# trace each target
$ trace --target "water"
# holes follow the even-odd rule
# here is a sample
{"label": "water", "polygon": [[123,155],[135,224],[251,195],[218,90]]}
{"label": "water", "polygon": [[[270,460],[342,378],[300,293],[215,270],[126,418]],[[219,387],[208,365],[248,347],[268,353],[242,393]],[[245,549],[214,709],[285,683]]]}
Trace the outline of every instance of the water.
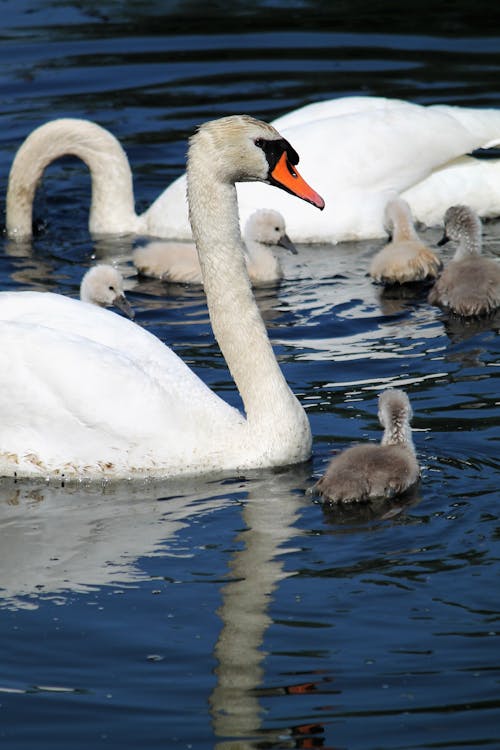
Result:
{"label": "water", "polygon": [[[0,482],[1,600],[0,738],[8,750],[63,747],[302,748],[474,748],[500,745],[498,564],[499,548],[498,376],[499,351],[496,325],[452,325],[422,297],[384,298],[365,276],[368,261],[380,242],[350,244],[300,248],[299,256],[283,256],[286,278],[280,288],[259,290],[257,299],[288,381],[308,411],[314,436],[313,460],[305,466],[207,481],[89,487],[54,487],[38,483]],[[269,119],[310,101],[351,94],[398,96],[416,101],[498,106],[500,99],[500,37],[495,34],[495,10],[472,17],[465,2],[444,11],[423,2],[409,32],[405,13],[383,12],[383,4],[301,2],[215,3],[76,3],[25,0],[2,2],[0,166],[4,189],[15,149],[32,128],[56,116],[77,116],[98,120],[122,141],[133,167],[138,210],[144,209],[183,168],[186,139],[200,121],[240,110]],[[423,470],[422,484],[408,503],[340,513],[327,512],[304,492],[327,464],[331,451],[358,439],[379,439],[375,396],[388,383],[406,388],[414,408],[415,441]],[[49,167],[35,210],[47,229],[21,252],[4,240],[0,263],[1,289],[42,288],[77,296],[80,277],[93,258],[117,257],[130,275],[130,241],[93,242],[87,231],[90,184],[83,166],[69,158]],[[214,342],[201,291],[142,281],[129,293],[140,323],[168,342],[216,391],[236,405],[240,401]],[[487,252],[500,252],[500,220],[485,225]],[[439,238],[436,230],[426,231],[429,242]]]}

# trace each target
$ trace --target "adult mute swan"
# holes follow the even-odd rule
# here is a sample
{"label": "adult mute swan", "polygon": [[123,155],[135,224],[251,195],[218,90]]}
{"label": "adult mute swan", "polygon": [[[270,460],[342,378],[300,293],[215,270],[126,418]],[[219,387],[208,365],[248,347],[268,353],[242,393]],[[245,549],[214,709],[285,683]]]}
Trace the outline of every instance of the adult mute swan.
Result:
{"label": "adult mute swan", "polygon": [[[260,209],[251,215],[245,226],[244,232],[246,265],[250,280],[254,286],[262,284],[275,283],[283,277],[282,265],[272,249],[282,246],[293,253],[298,253],[287,234],[283,217],[278,212],[268,209]],[[192,242],[179,242],[153,241],[145,245],[137,248],[132,255],[133,263],[140,273],[171,282],[202,284],[201,270],[196,247]]]}
{"label": "adult mute swan", "polygon": [[458,243],[453,260],[448,263],[429,293],[428,299],[430,303],[461,316],[468,317],[486,315],[493,312],[500,307],[500,266],[495,260],[481,256],[482,242],[482,228],[481,221],[477,215],[468,205],[456,205],[449,208],[445,215],[445,231],[443,237],[438,244],[442,245],[450,240]]}
{"label": "adult mute swan", "polygon": [[390,388],[383,392],[379,397],[378,417],[384,431],[381,444],[362,444],[353,446],[333,457],[324,475],[314,486],[311,491],[320,495],[326,503],[343,503],[366,502],[382,498],[389,499],[405,492],[419,480],[420,471],[411,434],[410,422],[412,414],[411,406],[407,395],[402,390]]}
{"label": "adult mute swan", "polygon": [[271,126],[247,116],[231,116],[204,124],[190,140],[187,168],[190,216],[201,265],[207,302],[214,333],[240,393],[247,416],[218,397],[160,340],[126,319],[107,310],[56,294],[29,292],[0,293],[0,328],[2,355],[8,366],[0,369],[0,475],[34,476],[123,477],[154,476],[169,477],[297,463],[310,456],[311,434],[307,416],[287,384],[277,362],[252,293],[243,258],[244,248],[239,228],[235,181],[247,179],[267,181],[321,208],[324,201],[297,173],[298,155],[287,141]]}
{"label": "adult mute swan", "polygon": [[371,262],[369,271],[370,275],[374,280],[388,285],[422,281],[429,279],[433,279],[437,276],[442,264],[436,254],[421,241],[415,229],[410,209],[408,203],[400,198],[389,201],[385,209],[385,225],[391,237],[391,241],[375,254]]}
{"label": "adult mute swan", "polygon": [[[275,120],[276,126],[288,140],[297,144],[302,157],[310,165],[310,176],[327,200],[327,212],[314,218],[304,206],[290,206],[285,198],[261,185],[239,185],[238,190],[240,214],[243,223],[257,208],[266,207],[280,211],[295,242],[333,242],[384,236],[383,213],[387,201],[399,194],[408,201],[415,219],[429,225],[440,223],[449,205],[465,200],[483,216],[500,215],[500,158],[486,162],[464,156],[475,149],[500,142],[500,109],[473,109],[455,106],[423,106],[403,101],[372,97],[346,97],[308,105]],[[92,175],[92,197],[89,225],[92,234],[131,233],[171,239],[190,240],[192,236],[188,218],[185,174],[174,181],[142,215],[135,214],[131,171],[126,155],[115,137],[94,123],[77,119],[61,119],[46,123],[32,132],[18,150],[11,169],[7,197],[6,225],[9,236],[23,238],[31,236],[32,203],[37,183],[47,165],[64,154],[73,154],[85,161]]]}
{"label": "adult mute swan", "polygon": [[83,276],[80,287],[80,300],[89,303],[103,307],[116,307],[122,311],[126,316],[132,319],[134,318],[134,313],[125,295],[123,275],[116,268],[108,264],[99,264],[89,269]]}

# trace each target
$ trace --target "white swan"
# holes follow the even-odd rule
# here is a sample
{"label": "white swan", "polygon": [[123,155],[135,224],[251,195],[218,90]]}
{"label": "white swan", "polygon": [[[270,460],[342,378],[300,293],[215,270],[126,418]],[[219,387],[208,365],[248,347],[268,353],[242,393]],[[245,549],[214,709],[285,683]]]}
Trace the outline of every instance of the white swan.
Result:
{"label": "white swan", "polygon": [[433,279],[437,276],[442,264],[437,255],[421,241],[415,229],[410,209],[408,203],[399,197],[388,202],[385,211],[385,223],[387,230],[391,236],[391,241],[375,254],[370,264],[369,273],[374,280],[389,285],[423,281]]}
{"label": "white swan", "polygon": [[449,208],[445,215],[445,234],[438,244],[443,244],[450,240],[458,244],[452,261],[448,263],[429,293],[428,299],[430,303],[464,317],[470,317],[490,314],[500,307],[500,265],[492,258],[486,258],[481,255],[482,245],[482,226],[480,218],[468,205],[456,205]]}
{"label": "white swan", "polygon": [[322,208],[323,200],[304,182],[294,167],[298,160],[297,154],[273,127],[246,116],[233,116],[205,124],[191,139],[188,156],[188,192],[193,233],[199,251],[206,296],[214,333],[241,395],[247,417],[218,397],[160,340],[118,314],[59,295],[33,292],[0,293],[0,333],[5,367],[0,369],[0,475],[32,476],[127,477],[150,475],[169,477],[297,463],[310,456],[311,434],[307,416],[288,386],[276,360],[250,286],[244,263],[244,246],[239,229],[235,180],[266,180]]}
{"label": "white swan", "polygon": [[85,302],[104,307],[116,307],[122,311],[127,317],[134,318],[134,313],[125,295],[123,275],[116,268],[108,264],[98,264],[89,269],[83,276],[80,287],[80,300]]}
{"label": "white swan", "polygon": [[[281,246],[296,254],[296,249],[287,234],[283,217],[278,212],[268,209],[260,209],[251,215],[245,226],[244,237],[246,248],[245,258],[249,277],[253,285],[267,284],[279,281],[284,276],[279,258],[273,253],[273,248]],[[133,251],[132,261],[141,274],[172,282],[202,284],[201,270],[196,247],[192,242],[177,242],[153,241]]]}
{"label": "white swan", "polygon": [[[454,106],[423,106],[403,101],[372,97],[346,97],[309,105],[277,119],[274,124],[298,149],[309,166],[309,174],[327,200],[327,212],[315,217],[307,207],[289,205],[285,197],[257,184],[238,186],[241,219],[244,223],[253,211],[263,206],[277,210],[283,215],[289,232],[296,242],[340,241],[384,236],[383,209],[388,200],[399,194],[409,202],[415,220],[431,225],[440,223],[448,206],[465,200],[483,216],[500,215],[500,159],[484,162],[464,156],[476,148],[500,142],[500,109],[472,109]],[[174,181],[142,215],[135,214],[131,172],[125,153],[114,136],[93,123],[75,119],[62,119],[46,123],[31,133],[16,154],[9,177],[6,223],[9,237],[31,237],[31,217],[33,198],[37,183],[47,165],[64,154],[74,154],[85,161],[92,174],[92,198],[89,226],[91,233],[132,233],[164,238],[187,240],[192,238],[187,211],[185,174]]]}

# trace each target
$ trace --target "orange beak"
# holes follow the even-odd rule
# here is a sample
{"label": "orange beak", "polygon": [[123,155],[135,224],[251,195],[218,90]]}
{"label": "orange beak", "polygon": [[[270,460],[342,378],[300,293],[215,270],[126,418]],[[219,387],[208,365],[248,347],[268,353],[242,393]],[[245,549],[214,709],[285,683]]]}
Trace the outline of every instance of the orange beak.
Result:
{"label": "orange beak", "polygon": [[325,203],[321,196],[308,185],[288,159],[286,152],[283,153],[270,175],[274,183],[280,187],[317,207],[321,210],[325,207]]}

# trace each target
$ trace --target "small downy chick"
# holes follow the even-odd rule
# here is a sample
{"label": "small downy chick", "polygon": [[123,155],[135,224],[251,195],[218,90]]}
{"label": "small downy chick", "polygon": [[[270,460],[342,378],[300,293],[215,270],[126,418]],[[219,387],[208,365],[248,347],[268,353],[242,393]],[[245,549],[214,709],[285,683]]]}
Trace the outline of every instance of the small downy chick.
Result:
{"label": "small downy chick", "polygon": [[436,278],[442,265],[441,261],[435,253],[421,241],[415,229],[410,207],[402,198],[396,198],[388,202],[385,209],[385,226],[391,238],[390,242],[379,251],[372,259],[369,271],[370,275],[375,281],[388,285],[427,281]]}
{"label": "small downy chick", "polygon": [[104,307],[110,307],[114,306],[121,310],[128,318],[134,319],[134,313],[125,295],[122,274],[114,267],[107,264],[98,264],[87,271],[82,279],[80,287],[80,300],[86,302]]}
{"label": "small downy chick", "polygon": [[[286,232],[285,222],[281,214],[271,209],[260,209],[252,214],[245,225],[244,236],[246,249],[245,258],[249,277],[253,285],[275,283],[281,279],[283,274],[280,262],[274,251],[279,245],[294,253],[297,252]],[[196,247],[193,242],[154,241],[135,249],[133,256],[133,262],[138,271],[144,275],[175,283],[202,284],[202,276]]]}
{"label": "small downy chick", "polygon": [[378,417],[384,433],[380,444],[371,443],[354,445],[333,457],[324,475],[312,488],[312,492],[320,495],[324,503],[361,503],[381,499],[390,499],[402,494],[415,485],[421,475],[411,434],[410,422],[412,415],[411,405],[405,392],[399,389],[387,389],[379,395]]}
{"label": "small downy chick", "polygon": [[482,257],[482,226],[480,218],[471,207],[463,205],[456,205],[447,209],[444,219],[444,235],[438,244],[442,245],[449,241],[457,243],[453,260],[448,263],[428,295],[428,302],[463,317],[471,317],[492,314],[500,305],[500,265],[494,259]]}

